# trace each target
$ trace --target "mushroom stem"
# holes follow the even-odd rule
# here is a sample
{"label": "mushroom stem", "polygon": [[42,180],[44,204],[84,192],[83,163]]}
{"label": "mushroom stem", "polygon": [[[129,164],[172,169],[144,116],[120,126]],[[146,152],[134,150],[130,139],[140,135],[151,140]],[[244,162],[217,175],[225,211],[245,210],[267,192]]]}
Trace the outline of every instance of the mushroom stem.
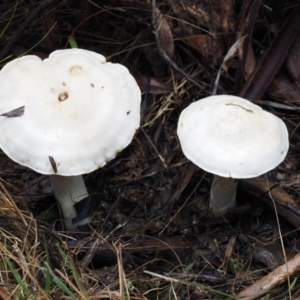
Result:
{"label": "mushroom stem", "polygon": [[62,212],[64,216],[65,224],[67,230],[74,230],[78,226],[83,225],[90,222],[90,218],[88,217],[75,223],[72,223],[72,219],[76,217],[77,213],[74,207],[74,204],[80,201],[88,196],[88,194],[82,175],[76,176],[68,176],[50,175],[51,180],[54,193],[55,196],[60,205]]}
{"label": "mushroom stem", "polygon": [[216,175],[214,177],[210,193],[210,210],[215,218],[224,215],[228,209],[236,206],[236,194],[237,180],[232,178],[227,178]]}

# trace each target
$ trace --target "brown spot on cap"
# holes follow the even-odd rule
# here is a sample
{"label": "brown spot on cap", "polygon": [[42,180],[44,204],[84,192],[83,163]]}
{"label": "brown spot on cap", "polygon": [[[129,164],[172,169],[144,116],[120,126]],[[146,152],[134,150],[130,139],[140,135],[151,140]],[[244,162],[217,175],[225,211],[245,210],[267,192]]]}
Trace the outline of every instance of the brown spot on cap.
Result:
{"label": "brown spot on cap", "polygon": [[65,92],[61,93],[58,97],[59,102],[60,101],[64,101],[68,99],[68,97],[69,97],[67,92]]}
{"label": "brown spot on cap", "polygon": [[71,67],[69,71],[71,76],[78,76],[83,72],[83,68],[81,66],[75,65]]}

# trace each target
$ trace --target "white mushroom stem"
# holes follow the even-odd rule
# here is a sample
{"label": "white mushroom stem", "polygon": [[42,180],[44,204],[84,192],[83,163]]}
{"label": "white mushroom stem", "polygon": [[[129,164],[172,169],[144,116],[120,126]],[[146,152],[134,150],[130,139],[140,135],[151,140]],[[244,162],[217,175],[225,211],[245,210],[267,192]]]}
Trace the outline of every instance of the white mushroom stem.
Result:
{"label": "white mushroom stem", "polygon": [[236,196],[237,180],[232,178],[227,178],[216,175],[214,177],[210,193],[210,210],[214,217],[218,217],[224,215],[228,209],[236,206]]}
{"label": "white mushroom stem", "polygon": [[90,218],[88,217],[73,224],[71,219],[75,218],[77,214],[75,209],[74,204],[80,201],[88,196],[88,194],[82,175],[76,176],[66,176],[52,175],[50,176],[55,197],[59,203],[65,220],[65,225],[67,230],[74,230],[78,226],[83,225],[90,222]]}

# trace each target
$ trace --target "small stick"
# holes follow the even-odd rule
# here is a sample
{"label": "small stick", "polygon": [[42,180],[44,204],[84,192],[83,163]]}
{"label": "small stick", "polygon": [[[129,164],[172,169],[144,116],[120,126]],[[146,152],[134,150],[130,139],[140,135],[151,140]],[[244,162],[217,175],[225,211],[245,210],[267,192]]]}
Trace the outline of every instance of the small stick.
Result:
{"label": "small stick", "polygon": [[282,265],[276,269],[253,284],[249,286],[240,292],[236,295],[242,300],[250,300],[255,299],[262,296],[262,295],[267,293],[273,288],[284,282],[287,278],[287,277],[292,275],[296,272],[300,270],[300,253],[295,256],[285,264]]}
{"label": "small stick", "polygon": [[150,144],[153,148],[156,153],[161,161],[165,169],[167,169],[167,166],[165,161],[161,154],[159,152],[157,148],[152,141],[148,135],[142,127],[140,128],[143,133]]}
{"label": "small stick", "polygon": [[55,172],[56,175],[57,172],[57,166],[55,161],[53,157],[52,156],[48,156],[49,159],[54,172]]}

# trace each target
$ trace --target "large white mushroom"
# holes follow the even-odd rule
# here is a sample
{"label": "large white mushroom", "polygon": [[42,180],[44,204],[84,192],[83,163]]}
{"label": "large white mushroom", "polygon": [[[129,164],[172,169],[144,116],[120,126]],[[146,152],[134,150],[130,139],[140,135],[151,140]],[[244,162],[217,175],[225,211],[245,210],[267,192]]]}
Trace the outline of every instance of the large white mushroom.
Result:
{"label": "large white mushroom", "polygon": [[216,217],[225,214],[228,209],[236,206],[236,194],[237,178],[252,178],[264,174],[279,165],[284,159],[287,153],[289,145],[287,128],[281,119],[243,98],[225,95],[207,97],[191,104],[182,112],[179,119],[177,133],[185,156],[202,169],[215,175],[212,184],[210,198],[210,207],[212,214]]}
{"label": "large white mushroom", "polygon": [[139,126],[140,118],[140,106],[141,94],[138,85],[125,67],[119,64],[107,63],[103,56],[94,52],[81,49],[56,50],[47,59],[42,60],[36,56],[29,55],[16,59],[4,66],[0,73],[0,125],[1,129],[0,140],[0,147],[11,159],[40,173],[50,175],[55,195],[61,206],[65,220],[66,228],[70,230],[89,222],[89,217],[74,224],[71,220],[76,217],[76,211],[73,205],[89,195],[81,175],[93,171],[103,166],[130,143],[136,130]]}

